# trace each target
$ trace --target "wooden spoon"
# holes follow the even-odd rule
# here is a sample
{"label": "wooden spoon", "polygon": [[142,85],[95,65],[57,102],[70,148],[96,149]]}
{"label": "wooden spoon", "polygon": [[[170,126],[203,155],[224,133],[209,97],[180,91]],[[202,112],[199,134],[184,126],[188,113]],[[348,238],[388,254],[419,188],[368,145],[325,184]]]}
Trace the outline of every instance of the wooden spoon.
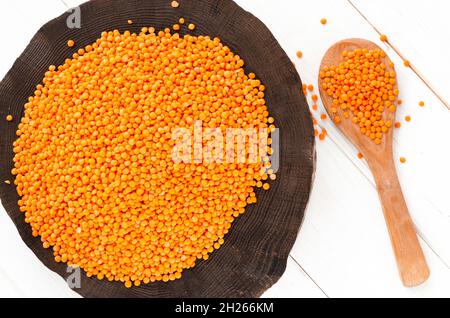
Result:
{"label": "wooden spoon", "polygon": [[[416,286],[426,281],[429,276],[430,272],[418,240],[415,229],[402,193],[393,158],[393,128],[384,134],[381,145],[376,145],[371,139],[360,132],[360,127],[349,119],[344,118],[342,108],[335,114],[331,113],[332,99],[322,88],[322,81],[319,75],[319,84],[320,94],[324,105],[331,119],[338,115],[342,120],[337,125],[345,136],[359,149],[364,156],[373,174],[377,187],[398,267],[403,284],[408,287]],[[322,60],[321,67],[337,65],[344,60],[342,51],[352,51],[359,48],[380,49],[375,43],[361,39],[347,39],[337,43],[329,49]],[[382,116],[385,121],[390,120],[395,123],[395,113],[386,110]],[[386,56],[383,61],[388,72],[395,71],[390,59]]]}

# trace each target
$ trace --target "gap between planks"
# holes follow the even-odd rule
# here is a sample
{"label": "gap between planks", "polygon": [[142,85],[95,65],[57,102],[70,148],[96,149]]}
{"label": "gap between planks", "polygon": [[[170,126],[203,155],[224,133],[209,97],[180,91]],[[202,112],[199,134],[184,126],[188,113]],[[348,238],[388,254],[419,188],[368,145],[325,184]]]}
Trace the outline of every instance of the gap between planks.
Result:
{"label": "gap between planks", "polygon": [[60,0],[61,3],[68,9],[72,8],[67,4],[65,0]]}
{"label": "gap between planks", "polygon": [[316,281],[316,280],[312,278],[312,277],[303,267],[296,259],[291,253],[288,257],[292,259],[301,272],[314,284],[326,298],[330,298],[329,296],[324,290]]}
{"label": "gap between planks", "polygon": [[[431,83],[412,63],[409,67],[418,77],[430,90],[446,108],[450,110],[450,105],[437,91]],[[346,0],[358,13],[379,35],[383,34],[358,8],[351,0]],[[388,38],[387,45],[391,47],[394,52],[404,61],[407,60],[405,57],[395,45]]]}

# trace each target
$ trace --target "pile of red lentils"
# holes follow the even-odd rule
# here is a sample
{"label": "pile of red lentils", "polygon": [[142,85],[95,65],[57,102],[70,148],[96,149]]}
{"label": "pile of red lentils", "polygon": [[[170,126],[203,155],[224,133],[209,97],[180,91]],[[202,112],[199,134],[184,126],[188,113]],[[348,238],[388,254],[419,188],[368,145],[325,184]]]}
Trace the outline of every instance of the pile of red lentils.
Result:
{"label": "pile of red lentils", "polygon": [[[274,119],[269,116],[264,94],[265,88],[253,73],[246,74],[243,68],[245,62],[218,39],[205,36],[179,35],[168,30],[156,32],[154,28],[143,28],[139,34],[115,31],[103,32],[97,41],[77,51],[60,66],[50,66],[43,80],[25,106],[25,113],[17,130],[18,139],[14,144],[15,182],[20,197],[19,205],[35,237],[40,237],[45,248],[51,248],[56,261],[82,268],[89,277],[123,282],[127,287],[157,281],[166,282],[181,278],[183,270],[194,267],[198,259],[207,260],[210,254],[221,246],[235,218],[245,212],[246,205],[257,203],[255,187],[270,189],[268,181],[276,179],[267,156],[255,163],[174,163],[171,153],[176,142],[172,137],[173,129],[183,127],[190,129],[195,121],[201,120],[206,128],[256,128],[274,132]],[[74,41],[69,41],[68,46],[75,47]]]}

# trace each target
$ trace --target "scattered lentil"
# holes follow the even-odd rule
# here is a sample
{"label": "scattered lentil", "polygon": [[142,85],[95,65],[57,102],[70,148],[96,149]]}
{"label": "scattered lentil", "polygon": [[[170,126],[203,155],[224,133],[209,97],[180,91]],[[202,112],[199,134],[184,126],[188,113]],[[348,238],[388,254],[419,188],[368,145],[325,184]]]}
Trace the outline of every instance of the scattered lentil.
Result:
{"label": "scattered lentil", "polygon": [[327,135],[327,130],[324,128],[322,128],[321,133],[319,135],[319,140],[323,141],[323,139],[324,141]]}
{"label": "scattered lentil", "polygon": [[302,90],[305,96],[309,95],[308,94],[308,89],[307,84],[302,84]]}

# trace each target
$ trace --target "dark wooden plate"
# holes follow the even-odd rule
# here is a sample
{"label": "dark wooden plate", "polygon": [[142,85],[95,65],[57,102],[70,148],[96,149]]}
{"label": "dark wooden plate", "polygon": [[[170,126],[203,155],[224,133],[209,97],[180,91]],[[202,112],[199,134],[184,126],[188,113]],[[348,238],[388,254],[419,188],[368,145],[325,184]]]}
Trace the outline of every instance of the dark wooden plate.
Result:
{"label": "dark wooden plate", "polygon": [[[93,0],[81,5],[81,29],[69,29],[65,23],[69,12],[49,22],[41,28],[0,84],[0,195],[3,205],[16,226],[23,240],[46,266],[65,278],[69,275],[65,264],[59,264],[54,261],[51,251],[43,248],[40,239],[32,237],[30,226],[26,224],[17,204],[19,197],[14,186],[5,184],[3,180],[12,180],[13,154],[12,144],[16,137],[15,133],[23,113],[24,104],[42,79],[50,64],[59,65],[76,50],[67,47],[67,39],[76,40],[76,47],[83,47],[95,41],[102,31],[116,29],[138,32],[143,26],[152,26],[159,30],[172,26],[181,17],[198,26],[191,34],[217,36],[236,53],[246,61],[246,72],[255,72],[267,88],[266,101],[280,131],[280,168],[269,192],[257,191],[258,203],[247,208],[246,213],[236,220],[222,247],[213,253],[208,261],[199,261],[196,267],[183,273],[183,279],[168,283],[153,283],[127,290],[122,283],[102,281],[82,275],[81,288],[74,290],[85,297],[257,297],[274,284],[284,272],[290,251],[295,241],[304,216],[304,211],[309,198],[314,173],[315,147],[312,121],[305,97],[301,91],[301,80],[292,63],[271,33],[263,23],[230,0],[180,0],[180,8],[172,8],[169,0]],[[4,119],[8,113],[15,117],[11,124]],[[133,25],[126,24],[129,19],[133,20]]]}

